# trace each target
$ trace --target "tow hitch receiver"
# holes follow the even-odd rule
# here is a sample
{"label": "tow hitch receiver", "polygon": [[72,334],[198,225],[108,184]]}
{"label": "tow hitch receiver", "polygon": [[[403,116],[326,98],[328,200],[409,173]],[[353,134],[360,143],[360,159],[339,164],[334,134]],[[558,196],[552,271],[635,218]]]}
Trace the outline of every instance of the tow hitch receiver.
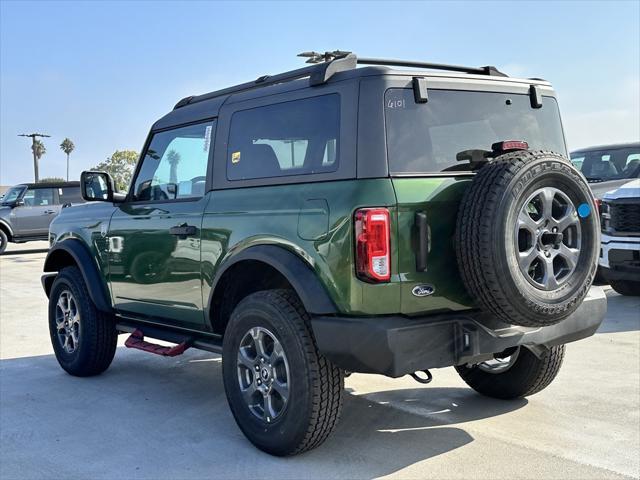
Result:
{"label": "tow hitch receiver", "polygon": [[183,354],[191,345],[192,341],[186,341],[172,347],[160,345],[145,341],[143,332],[139,330],[135,330],[125,342],[125,346],[128,348],[133,348],[159,355],[171,357]]}

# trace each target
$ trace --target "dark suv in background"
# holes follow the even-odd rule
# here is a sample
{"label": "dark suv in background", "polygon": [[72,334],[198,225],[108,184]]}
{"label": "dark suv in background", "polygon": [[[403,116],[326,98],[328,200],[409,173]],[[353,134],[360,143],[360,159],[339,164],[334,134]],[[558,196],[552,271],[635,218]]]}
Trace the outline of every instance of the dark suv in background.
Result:
{"label": "dark suv in background", "polygon": [[20,243],[37,240],[47,240],[50,223],[60,211],[62,207],[84,202],[81,195],[80,182],[34,183],[26,183],[13,186],[7,191],[0,201],[0,254],[5,250],[8,242]]}
{"label": "dark suv in background", "polygon": [[[80,184],[88,204],[64,210],[50,226],[52,247],[44,265],[43,285],[49,298],[49,325],[52,344],[60,366],[74,376],[98,375],[112,363],[119,333],[131,333],[126,346],[166,356],[178,355],[190,346],[221,353],[224,384],[230,408],[241,430],[256,446],[274,455],[291,455],[319,446],[335,427],[342,406],[345,372],[375,373],[395,377],[410,374],[423,384],[431,380],[430,368],[454,366],[466,383],[484,395],[504,399],[532,395],[549,385],[559,371],[567,343],[592,335],[603,320],[607,302],[600,288],[590,289],[596,266],[600,231],[594,200],[585,179],[569,162],[555,93],[548,81],[509,78],[492,67],[469,67],[363,58],[342,51],[310,56],[317,64],[182,100],[151,127],[127,194],[115,193],[112,178],[104,172],[83,172]],[[173,347],[152,344],[145,336],[173,342]]]}

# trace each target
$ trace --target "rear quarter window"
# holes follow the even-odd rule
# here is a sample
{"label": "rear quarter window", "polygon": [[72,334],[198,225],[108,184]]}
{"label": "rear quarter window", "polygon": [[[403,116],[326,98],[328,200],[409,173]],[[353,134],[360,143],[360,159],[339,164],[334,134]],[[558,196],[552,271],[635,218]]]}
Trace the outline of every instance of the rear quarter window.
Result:
{"label": "rear quarter window", "polygon": [[339,161],[340,99],[338,93],[322,96],[297,100],[239,111],[233,114],[230,125],[229,144],[227,156],[227,179],[232,180],[239,180],[315,174],[337,171]]}
{"label": "rear quarter window", "polygon": [[62,187],[58,188],[59,203],[63,205],[69,203],[80,203],[84,202],[81,195],[80,186],[75,186],[71,187]]}

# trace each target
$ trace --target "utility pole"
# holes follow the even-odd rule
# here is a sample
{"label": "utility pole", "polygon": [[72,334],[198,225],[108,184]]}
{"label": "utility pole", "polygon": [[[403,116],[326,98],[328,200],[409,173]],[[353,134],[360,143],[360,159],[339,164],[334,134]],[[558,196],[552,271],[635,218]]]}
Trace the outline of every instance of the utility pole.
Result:
{"label": "utility pole", "polygon": [[50,135],[37,133],[33,133],[29,134],[21,134],[17,136],[30,137],[32,140],[32,149],[34,165],[34,175],[36,184],[39,180],[39,176],[38,159],[36,155],[35,146],[36,139],[39,137],[46,138],[50,137]]}

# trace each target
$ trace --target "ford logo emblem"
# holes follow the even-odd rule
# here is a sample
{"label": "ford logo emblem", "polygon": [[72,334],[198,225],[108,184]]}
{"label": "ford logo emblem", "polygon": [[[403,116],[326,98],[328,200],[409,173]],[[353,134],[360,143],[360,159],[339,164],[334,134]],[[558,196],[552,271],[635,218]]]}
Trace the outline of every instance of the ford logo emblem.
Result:
{"label": "ford logo emblem", "polygon": [[422,285],[416,285],[412,290],[412,294],[417,297],[423,297],[431,295],[435,292],[435,289],[432,285],[428,285],[424,284]]}

